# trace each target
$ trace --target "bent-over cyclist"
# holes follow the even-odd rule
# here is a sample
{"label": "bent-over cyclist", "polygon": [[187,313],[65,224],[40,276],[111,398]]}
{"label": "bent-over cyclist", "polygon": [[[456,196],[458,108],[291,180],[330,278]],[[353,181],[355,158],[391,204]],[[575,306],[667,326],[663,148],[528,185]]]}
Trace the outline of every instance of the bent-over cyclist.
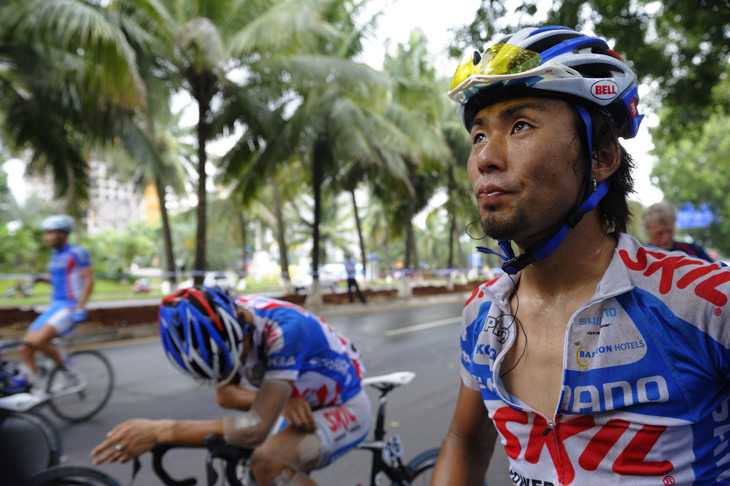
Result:
{"label": "bent-over cyclist", "polygon": [[[116,426],[92,452],[96,462],[126,462],[162,443],[203,446],[206,435],[215,433],[224,438],[227,443],[254,448],[250,465],[252,474],[258,485],[311,485],[316,484],[304,473],[324,467],[362,441],[370,430],[371,404],[360,382],[363,369],[358,352],[352,343],[317,316],[291,303],[260,296],[240,297],[234,300],[215,288],[201,287],[181,290],[163,299],[159,312],[159,329],[166,356],[173,366],[199,383],[219,387],[218,400],[221,405],[246,410],[232,417],[206,421],[153,420],[133,419]],[[243,382],[256,387],[255,394],[238,384]]]}

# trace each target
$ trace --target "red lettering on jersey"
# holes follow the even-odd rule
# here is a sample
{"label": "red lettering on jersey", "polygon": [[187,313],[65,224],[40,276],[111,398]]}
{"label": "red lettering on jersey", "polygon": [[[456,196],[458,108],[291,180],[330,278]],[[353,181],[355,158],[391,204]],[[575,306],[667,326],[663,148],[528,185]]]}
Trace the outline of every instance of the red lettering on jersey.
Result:
{"label": "red lettering on jersey", "polygon": [[704,299],[719,307],[724,306],[728,301],[726,293],[716,290],[719,286],[730,281],[730,272],[723,272],[714,275],[699,283],[695,289],[695,294]]}
{"label": "red lettering on jersey", "polygon": [[326,386],[327,385],[323,385],[317,390],[316,394],[319,406],[318,408],[321,408],[325,406],[325,402],[327,398],[328,394],[328,390]]}
{"label": "red lettering on jersey", "polygon": [[616,443],[620,437],[631,424],[627,421],[616,419],[612,419],[607,422],[593,437],[582,454],[579,459],[579,465],[584,469],[590,471],[595,471],[600,463],[606,456],[609,451]]}
{"label": "red lettering on jersey", "polygon": [[661,294],[666,294],[671,290],[674,277],[674,271],[678,268],[689,265],[702,265],[700,261],[692,259],[688,259],[683,256],[675,256],[671,257],[668,257],[655,261],[648,267],[644,273],[645,276],[649,276],[661,270],[661,276],[659,290]]}
{"label": "red lettering on jersey", "polygon": [[616,460],[612,468],[617,474],[627,476],[661,476],[665,475],[673,470],[673,464],[668,460],[649,462],[643,462],[646,456],[656,443],[661,435],[668,428],[665,426],[644,425],[635,436]]}
{"label": "red lettering on jersey", "polygon": [[[659,290],[661,294],[666,294],[671,290],[674,282],[674,271],[678,268],[690,265],[698,265],[699,267],[691,270],[681,277],[676,284],[676,288],[683,289],[696,282],[697,282],[694,292],[697,296],[719,307],[726,305],[728,301],[727,293],[716,289],[723,284],[730,282],[730,272],[724,271],[705,278],[711,272],[722,269],[718,264],[706,264],[702,261],[682,256],[673,256],[669,257],[663,253],[651,251],[641,247],[633,260],[626,250],[620,250],[619,254],[625,264],[630,270],[643,271],[643,275],[649,276],[661,270]],[[648,255],[658,259],[648,264]]]}
{"label": "red lettering on jersey", "polygon": [[[572,436],[583,433],[595,427],[594,416],[584,415],[560,422],[547,434],[548,424],[544,417],[506,407],[502,407],[495,412],[493,418],[495,425],[505,441],[505,451],[510,458],[517,459],[523,451],[519,438],[508,430],[507,424],[511,422],[527,426],[529,422],[529,416],[533,415],[533,422],[530,429],[528,443],[524,453],[524,459],[530,463],[537,464],[544,449],[548,450],[561,484],[569,485],[575,480],[575,471],[563,443]],[[625,476],[663,476],[673,470],[673,465],[669,460],[647,462],[643,461],[666,429],[665,426],[643,425],[612,465],[613,472]],[[578,464],[583,470],[595,471],[632,423],[624,420],[614,419],[604,424],[592,437],[579,457]]]}
{"label": "red lettering on jersey", "polygon": [[339,430],[348,430],[350,425],[356,421],[356,418],[347,408],[339,407],[335,409],[324,413],[324,418],[328,421],[330,425],[329,427],[332,432],[336,432]]}
{"label": "red lettering on jersey", "polygon": [[509,407],[502,407],[495,412],[493,418],[496,427],[500,432],[505,441],[504,449],[506,453],[510,458],[515,459],[518,457],[521,451],[521,446],[518,438],[507,429],[506,422],[515,422],[524,425],[528,423],[529,419],[526,412],[515,410]]}

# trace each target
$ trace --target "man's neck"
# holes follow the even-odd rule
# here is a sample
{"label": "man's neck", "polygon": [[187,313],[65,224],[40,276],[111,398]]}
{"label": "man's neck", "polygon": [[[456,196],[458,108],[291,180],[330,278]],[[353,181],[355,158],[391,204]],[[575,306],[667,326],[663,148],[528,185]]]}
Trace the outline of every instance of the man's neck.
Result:
{"label": "man's neck", "polygon": [[520,277],[520,287],[527,288],[543,294],[559,294],[572,291],[578,288],[588,285],[594,288],[600,280],[611,262],[617,243],[616,239],[604,232],[595,214],[593,218],[585,218],[574,228],[569,230],[564,240],[550,256],[543,260],[535,261],[523,270]]}

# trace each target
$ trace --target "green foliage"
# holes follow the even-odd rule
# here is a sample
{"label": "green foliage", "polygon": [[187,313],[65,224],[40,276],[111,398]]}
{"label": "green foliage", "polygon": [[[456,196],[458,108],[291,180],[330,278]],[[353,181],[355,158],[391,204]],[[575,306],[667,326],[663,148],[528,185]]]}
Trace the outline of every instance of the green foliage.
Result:
{"label": "green foliage", "polygon": [[135,263],[142,267],[150,267],[154,260],[159,260],[160,250],[154,242],[159,240],[154,229],[143,223],[132,224],[127,231],[112,230],[106,231],[85,239],[84,243],[91,255],[94,271],[99,274],[111,276],[117,276],[129,271],[130,266]]}
{"label": "green foliage", "polygon": [[3,223],[0,227],[0,273],[43,273],[51,251],[44,246],[41,230],[26,225],[13,230]]}
{"label": "green foliage", "polygon": [[683,137],[669,144],[659,146],[654,150],[659,156],[659,162],[652,171],[652,176],[664,193],[667,200],[675,204],[692,203],[697,207],[703,203],[708,203],[720,217],[719,222],[706,229],[684,231],[703,245],[716,249],[725,255],[730,255],[730,217],[730,200],[727,196],[729,190],[730,170],[730,139],[727,135],[727,128],[730,123],[730,116],[719,108],[699,127],[700,133],[690,137]]}

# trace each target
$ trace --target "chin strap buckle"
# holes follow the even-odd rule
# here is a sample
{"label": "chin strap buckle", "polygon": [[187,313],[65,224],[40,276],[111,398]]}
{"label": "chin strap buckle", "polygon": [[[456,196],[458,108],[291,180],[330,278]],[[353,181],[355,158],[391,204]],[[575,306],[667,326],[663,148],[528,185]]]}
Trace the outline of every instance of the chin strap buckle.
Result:
{"label": "chin strap buckle", "polygon": [[501,265],[502,270],[510,275],[514,275],[526,267],[530,264],[536,260],[531,253],[523,253],[518,256],[504,262]]}

